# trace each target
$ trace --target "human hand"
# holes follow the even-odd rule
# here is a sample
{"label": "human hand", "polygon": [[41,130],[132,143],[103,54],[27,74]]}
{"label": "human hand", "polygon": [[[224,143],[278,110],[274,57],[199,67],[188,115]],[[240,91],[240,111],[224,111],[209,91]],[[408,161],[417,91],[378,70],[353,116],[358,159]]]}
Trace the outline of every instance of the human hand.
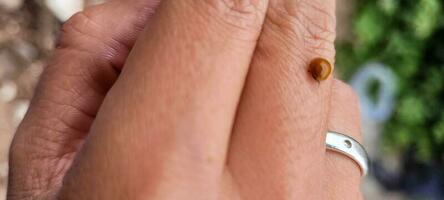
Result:
{"label": "human hand", "polygon": [[53,59],[45,70],[28,113],[18,130],[11,149],[9,190],[7,195],[12,199],[98,199],[359,199],[360,169],[351,159],[325,150],[325,133],[329,130],[342,132],[359,139],[359,116],[356,97],[348,86],[332,78],[319,83],[307,72],[308,63],[315,57],[324,57],[334,61],[334,42],[335,32],[334,1],[292,0],[195,0],[183,1],[163,0],[154,17],[149,16],[159,2],[152,0],[120,1],[116,0],[90,9],[72,18],[64,27],[64,33]]}

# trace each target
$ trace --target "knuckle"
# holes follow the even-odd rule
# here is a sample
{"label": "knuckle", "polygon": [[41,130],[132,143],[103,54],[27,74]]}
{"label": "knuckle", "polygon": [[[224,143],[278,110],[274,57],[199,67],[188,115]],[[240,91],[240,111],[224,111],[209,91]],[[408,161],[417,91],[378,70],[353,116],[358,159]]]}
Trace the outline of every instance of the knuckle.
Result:
{"label": "knuckle", "polygon": [[207,5],[203,7],[209,8],[209,14],[220,22],[236,28],[251,30],[251,29],[256,30],[261,28],[263,19],[265,15],[267,4],[265,0],[203,0],[205,1],[197,0]]}
{"label": "knuckle", "polygon": [[78,12],[68,19],[63,25],[61,29],[61,35],[58,42],[57,46],[63,46],[68,45],[75,42],[79,37],[83,37],[88,36],[85,38],[92,37],[96,37],[97,31],[99,26],[96,22],[97,14],[100,9],[99,7],[92,7],[82,11]]}
{"label": "knuckle", "polygon": [[334,6],[319,0],[300,0],[296,1],[284,0],[272,0],[269,6],[269,10],[267,14],[266,23],[266,28],[271,30],[274,33],[282,34],[279,36],[286,40],[290,40],[298,46],[302,46],[305,53],[314,54],[325,56],[328,58],[333,58],[334,52],[334,42],[336,35],[335,29],[336,25],[336,20],[334,10]]}
{"label": "knuckle", "polygon": [[72,32],[81,32],[83,33],[86,32],[81,30],[87,27],[88,27],[91,21],[90,15],[89,17],[84,10],[75,14],[69,19],[66,21],[62,27],[62,33],[64,34],[68,34]]}
{"label": "knuckle", "polygon": [[262,6],[263,8],[262,1],[254,0],[204,0],[202,2],[217,10],[225,12],[230,12],[244,14],[253,14],[258,11]]}

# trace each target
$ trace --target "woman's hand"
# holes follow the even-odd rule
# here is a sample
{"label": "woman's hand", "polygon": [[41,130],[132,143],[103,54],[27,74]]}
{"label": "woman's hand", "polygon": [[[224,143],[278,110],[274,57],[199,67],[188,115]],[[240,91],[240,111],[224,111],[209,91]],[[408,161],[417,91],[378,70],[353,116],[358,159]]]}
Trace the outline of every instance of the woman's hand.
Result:
{"label": "woman's hand", "polygon": [[58,49],[42,77],[28,114],[19,128],[11,148],[8,198],[13,199],[298,199],[359,199],[360,169],[354,162],[342,155],[325,151],[325,135],[328,130],[346,133],[356,138],[360,137],[359,116],[356,97],[348,86],[332,78],[322,82],[315,81],[307,71],[308,64],[314,57],[324,57],[334,61],[335,18],[334,13],[334,1],[310,0],[163,0],[160,4],[155,0],[116,0],[89,9],[75,16],[65,24]]}

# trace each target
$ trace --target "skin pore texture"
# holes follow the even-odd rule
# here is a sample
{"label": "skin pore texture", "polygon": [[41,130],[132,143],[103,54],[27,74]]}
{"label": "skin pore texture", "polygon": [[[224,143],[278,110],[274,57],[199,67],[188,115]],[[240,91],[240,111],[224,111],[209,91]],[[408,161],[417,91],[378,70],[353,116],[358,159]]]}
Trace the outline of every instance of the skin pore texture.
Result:
{"label": "skin pore texture", "polygon": [[115,0],[89,8],[73,17],[64,25],[57,49],[45,70],[28,113],[18,130],[11,147],[8,199],[267,199],[361,199],[360,188],[361,175],[359,168],[350,158],[325,150],[325,135],[328,130],[344,133],[360,140],[360,125],[358,101],[350,87],[331,76],[322,82],[316,81],[308,71],[311,59],[322,57],[333,63],[334,59],[335,19],[335,1],[318,0]]}

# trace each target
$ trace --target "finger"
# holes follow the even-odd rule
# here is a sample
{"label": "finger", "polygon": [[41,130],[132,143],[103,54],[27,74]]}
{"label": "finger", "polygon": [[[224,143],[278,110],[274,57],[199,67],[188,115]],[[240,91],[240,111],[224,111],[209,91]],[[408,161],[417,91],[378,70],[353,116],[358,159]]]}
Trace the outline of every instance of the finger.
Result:
{"label": "finger", "polygon": [[333,63],[334,51],[333,41],[335,37],[335,1],[309,0],[271,0],[261,36],[240,105],[231,144],[228,164],[246,199],[325,199],[323,192],[321,175],[325,153],[325,134],[327,130],[327,119],[330,103],[331,79],[318,83],[308,72],[308,67],[311,60],[318,57],[324,57]]}
{"label": "finger", "polygon": [[[327,151],[326,158],[326,167],[329,198],[327,199],[348,199],[352,200],[359,199],[363,199],[360,191],[361,175],[360,166],[351,159],[342,154],[330,151]],[[340,81],[335,80],[333,84],[333,90],[331,100],[331,107],[328,126],[329,130],[345,134],[361,142],[362,140],[358,99],[351,87]]]}
{"label": "finger", "polygon": [[[9,185],[9,195],[11,199],[45,193],[59,185],[64,174],[87,132],[106,93],[118,76],[116,70],[122,66],[129,51],[137,35],[143,27],[148,17],[153,10],[157,0],[133,0],[129,1],[114,1],[90,8],[74,16],[63,26],[62,35],[54,56],[43,74],[28,113],[18,130],[12,146],[10,159],[11,165]],[[47,170],[55,168],[58,170]]]}
{"label": "finger", "polygon": [[[265,0],[188,0],[184,1],[164,0],[150,23],[151,30],[147,30],[136,44],[118,81],[107,97],[79,160],[66,182],[67,196],[72,191],[88,191],[94,188],[100,191],[112,191],[130,195],[127,199],[133,199],[142,193],[148,198],[159,199],[214,199],[219,182],[223,172],[227,144],[244,81],[262,24],[265,8],[267,4]],[[94,192],[103,199],[109,199],[106,193]],[[117,178],[118,182],[132,183],[124,186],[115,184]],[[111,176],[118,171],[119,177]],[[83,180],[86,184],[75,184]]]}

